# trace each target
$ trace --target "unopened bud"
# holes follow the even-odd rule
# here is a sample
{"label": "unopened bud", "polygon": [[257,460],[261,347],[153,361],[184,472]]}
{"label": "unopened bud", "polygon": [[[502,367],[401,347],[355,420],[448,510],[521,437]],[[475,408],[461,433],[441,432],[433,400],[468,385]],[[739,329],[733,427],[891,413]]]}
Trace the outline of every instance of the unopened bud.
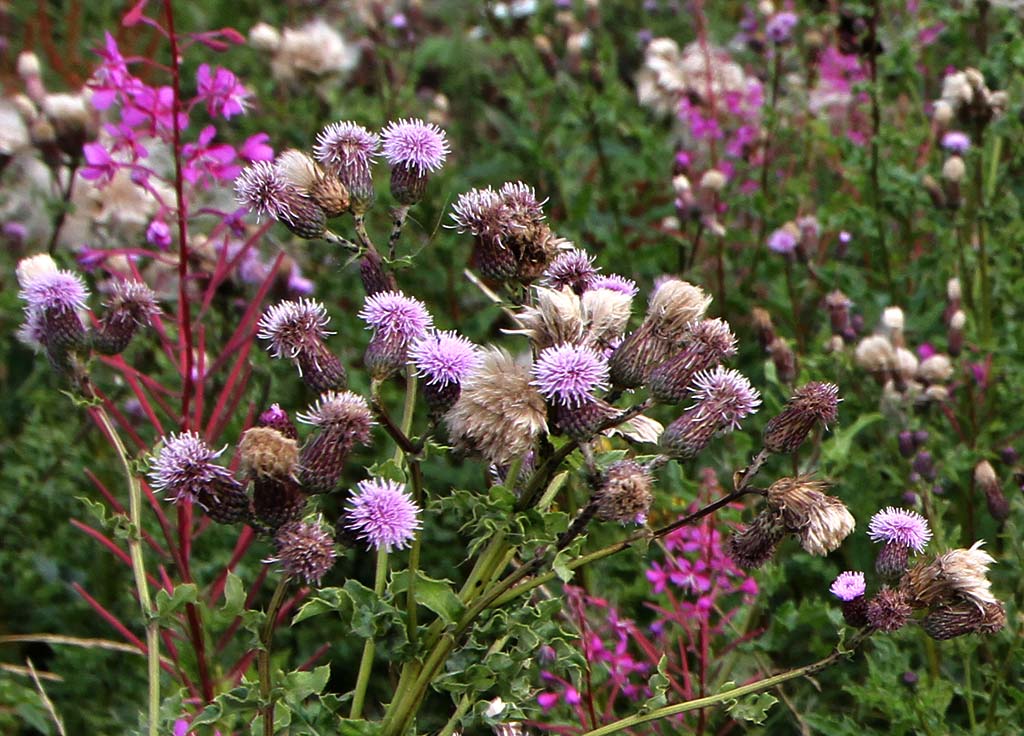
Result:
{"label": "unopened bud", "polygon": [[974,481],[985,496],[987,507],[991,516],[997,521],[1002,522],[1009,516],[1010,510],[1009,503],[1002,490],[1000,481],[993,467],[989,461],[983,460],[976,465],[974,471]]}

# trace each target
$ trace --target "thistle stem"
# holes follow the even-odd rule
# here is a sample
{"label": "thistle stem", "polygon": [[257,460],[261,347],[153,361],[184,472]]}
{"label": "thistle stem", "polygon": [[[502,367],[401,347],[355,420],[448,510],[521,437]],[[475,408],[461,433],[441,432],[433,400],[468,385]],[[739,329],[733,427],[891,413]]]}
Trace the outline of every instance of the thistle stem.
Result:
{"label": "thistle stem", "polygon": [[[357,677],[350,714],[350,719],[357,719],[361,717],[371,673],[375,650],[375,640],[371,635],[365,641]],[[388,552],[382,548],[377,551],[376,570],[374,592],[378,597],[383,595],[388,567]]]}
{"label": "thistle stem", "polygon": [[409,209],[409,205],[402,205],[392,210],[392,229],[388,241],[388,251],[390,260],[394,260],[395,256],[397,243],[401,236],[402,231],[408,215]]}
{"label": "thistle stem", "polygon": [[279,611],[284,600],[288,584],[290,579],[288,575],[282,575],[276,587],[266,613],[266,618],[260,631],[261,648],[258,654],[258,672],[260,693],[263,704],[262,708],[263,728],[264,736],[274,736],[275,703],[272,696],[272,681],[270,667],[270,658],[273,635]]}

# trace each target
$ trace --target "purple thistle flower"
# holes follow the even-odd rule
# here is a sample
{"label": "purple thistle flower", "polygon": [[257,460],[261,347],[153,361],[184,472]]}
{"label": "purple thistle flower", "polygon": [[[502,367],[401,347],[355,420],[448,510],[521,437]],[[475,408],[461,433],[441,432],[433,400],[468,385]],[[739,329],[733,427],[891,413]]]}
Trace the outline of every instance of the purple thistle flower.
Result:
{"label": "purple thistle flower", "polygon": [[257,337],[270,341],[269,350],[275,358],[296,358],[302,350],[334,333],[325,329],[329,322],[325,307],[321,302],[311,299],[301,299],[297,301],[283,301],[269,307],[259,321]]}
{"label": "purple thistle flower", "polygon": [[796,249],[799,242],[799,232],[794,232],[795,228],[785,226],[774,231],[769,235],[767,242],[768,248],[777,253],[784,254],[792,253]]}
{"label": "purple thistle flower", "polygon": [[793,12],[781,12],[772,16],[766,24],[766,34],[770,40],[778,44],[789,42],[792,32],[798,22],[798,17]]}
{"label": "purple thistle flower", "polygon": [[445,132],[437,126],[418,119],[401,119],[389,123],[381,132],[383,154],[392,168],[399,167],[414,170],[421,176],[439,170],[443,165],[450,149]]}
{"label": "purple thistle flower", "polygon": [[313,151],[317,160],[344,180],[346,174],[369,172],[380,145],[380,138],[364,127],[350,121],[342,121],[328,125],[317,136]]}
{"label": "purple thistle flower", "polygon": [[273,162],[259,161],[244,169],[235,181],[236,198],[240,204],[257,216],[257,221],[265,215],[278,220],[294,216],[291,210],[292,203],[303,197],[296,187],[287,181]]}
{"label": "purple thistle flower", "polygon": [[617,274],[610,274],[608,275],[596,275],[589,283],[587,287],[587,291],[594,290],[603,289],[620,293],[633,297],[637,296],[638,290],[636,282]]}
{"label": "purple thistle flower", "polygon": [[216,452],[195,432],[188,431],[177,434],[172,434],[162,439],[163,444],[157,456],[151,460],[149,475],[151,484],[157,491],[166,491],[168,500],[179,502],[187,499],[198,503],[210,489],[231,478],[229,470],[213,462],[223,451]]}
{"label": "purple thistle flower", "polygon": [[314,402],[305,413],[300,413],[295,416],[300,422],[324,428],[343,427],[353,440],[363,443],[368,441],[373,422],[370,410],[365,399],[351,391],[326,391]]}
{"label": "purple thistle flower", "polygon": [[593,266],[593,257],[578,249],[574,249],[559,254],[549,265],[544,273],[543,285],[559,290],[567,285],[579,294],[590,288],[592,283],[598,276],[598,269]]}
{"label": "purple thistle flower", "polygon": [[868,533],[869,538],[876,542],[894,543],[913,550],[917,553],[921,553],[932,536],[927,520],[921,515],[915,512],[890,506],[876,513],[869,522]]}
{"label": "purple thistle flower", "polygon": [[25,321],[19,328],[16,333],[17,339],[23,344],[35,351],[40,352],[44,350],[47,333],[43,315],[37,311],[30,311],[26,314]]}
{"label": "purple thistle flower", "polygon": [[741,420],[756,411],[761,402],[759,392],[753,388],[748,379],[737,371],[719,366],[714,369],[701,372],[694,379],[693,397],[697,402],[690,410],[703,410],[718,415],[717,420],[722,427],[739,428]]}
{"label": "purple thistle flower", "polygon": [[409,349],[409,357],[416,366],[420,376],[426,378],[428,384],[437,384],[444,386],[451,384],[460,384],[481,362],[478,347],[455,331],[434,331],[412,344]]}
{"label": "purple thistle flower", "polygon": [[366,298],[363,309],[357,315],[368,324],[368,328],[374,328],[378,334],[388,339],[394,339],[406,344],[425,336],[427,331],[432,325],[432,318],[423,302],[407,296],[397,290],[377,293]]}
{"label": "purple thistle flower", "polygon": [[34,270],[29,268],[23,269],[19,266],[19,280],[22,286],[19,297],[26,302],[26,312],[44,312],[48,310],[69,311],[85,308],[88,292],[81,277],[73,272],[67,270],[57,269]]}
{"label": "purple thistle flower", "polygon": [[948,131],[943,136],[941,140],[942,147],[948,151],[959,154],[965,154],[970,147],[970,137],[965,133],[961,131]]}
{"label": "purple thistle flower", "polygon": [[302,578],[306,583],[318,586],[322,578],[333,566],[337,556],[334,540],[329,531],[323,524],[321,518],[317,517],[313,522],[296,521],[283,525],[275,535],[276,555],[262,561],[266,563],[280,562],[282,569],[287,575]]}
{"label": "purple thistle flower", "polygon": [[405,549],[414,538],[416,531],[421,528],[420,510],[405,489],[404,484],[382,479],[372,479],[359,483],[346,508],[344,527],[366,542],[371,548],[388,552],[394,549]]}
{"label": "purple thistle flower", "polygon": [[475,236],[500,242],[502,237],[508,234],[514,226],[513,214],[511,208],[496,191],[488,187],[484,189],[473,189],[460,195],[453,206],[450,216],[455,224],[447,226],[461,232],[469,232]]}
{"label": "purple thistle flower", "polygon": [[504,183],[498,193],[503,203],[509,207],[517,224],[524,226],[531,223],[537,223],[544,219],[544,215],[542,207],[548,200],[538,201],[534,188],[520,181]]}
{"label": "purple thistle flower", "polygon": [[857,571],[848,571],[840,574],[833,583],[830,588],[830,592],[842,601],[847,602],[851,601],[864,595],[866,588],[864,573]]}
{"label": "purple thistle flower", "polygon": [[546,398],[568,407],[581,406],[592,401],[592,392],[608,388],[609,369],[608,364],[601,354],[588,347],[564,343],[541,351],[533,366],[533,374],[535,379],[532,383]]}

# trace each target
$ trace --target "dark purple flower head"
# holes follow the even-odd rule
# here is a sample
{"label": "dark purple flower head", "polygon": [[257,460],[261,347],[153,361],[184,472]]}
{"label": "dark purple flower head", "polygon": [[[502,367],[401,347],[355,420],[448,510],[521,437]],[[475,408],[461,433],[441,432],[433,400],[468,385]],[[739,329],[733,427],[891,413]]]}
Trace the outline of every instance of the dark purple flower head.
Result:
{"label": "dark purple flower head", "polygon": [[533,366],[534,385],[548,399],[567,407],[580,406],[592,400],[593,391],[606,389],[608,385],[609,371],[608,364],[601,354],[588,347],[565,343],[542,350]]}
{"label": "dark purple flower head", "polygon": [[598,276],[598,269],[593,266],[593,257],[578,248],[560,253],[549,265],[544,273],[543,285],[558,290],[567,286],[580,293],[592,287],[592,283]]}
{"label": "dark purple flower head", "polygon": [[866,588],[864,573],[859,571],[855,572],[848,571],[840,574],[833,583],[830,588],[831,593],[844,602],[848,602],[864,595]]}
{"label": "dark purple flower head", "polygon": [[426,335],[427,330],[432,326],[432,318],[424,303],[397,291],[389,291],[378,293],[367,297],[363,308],[357,315],[362,319],[381,336],[400,341],[407,344]]}
{"label": "dark purple flower head", "polygon": [[404,484],[382,479],[372,479],[359,483],[346,508],[344,526],[374,549],[387,551],[406,548],[414,538],[417,530],[421,527],[420,510],[406,491]]}
{"label": "dark purple flower head", "polygon": [[942,147],[953,153],[962,154],[966,153],[970,147],[970,137],[965,133],[961,131],[948,131],[943,136],[941,142]]}
{"label": "dark purple flower head", "polygon": [[418,119],[402,119],[388,124],[381,132],[383,154],[392,168],[401,167],[415,171],[421,175],[439,170],[443,165],[450,149],[445,133],[437,126]]}
{"label": "dark purple flower head", "polygon": [[137,324],[148,324],[151,317],[160,312],[156,295],[150,287],[141,281],[122,279],[114,282],[111,291],[111,296],[107,306],[114,310],[119,310],[130,316]]}
{"label": "dark purple flower head", "polygon": [[316,158],[323,166],[347,183],[354,176],[368,174],[380,145],[379,137],[362,126],[350,121],[341,121],[329,125],[317,135],[313,151]]}
{"label": "dark purple flower head", "polygon": [[769,249],[777,253],[784,254],[792,253],[796,248],[799,242],[799,230],[794,226],[790,227],[787,223],[787,226],[777,229],[769,235],[767,243]]}
{"label": "dark purple flower head", "polygon": [[542,206],[547,200],[539,201],[533,188],[520,181],[504,183],[497,193],[503,202],[509,207],[516,222],[521,225],[540,222],[544,217]]}
{"label": "dark purple flower head", "polygon": [[604,289],[624,294],[634,298],[637,295],[638,289],[636,282],[617,274],[611,274],[607,275],[597,275],[588,283],[587,290],[593,290]]}
{"label": "dark purple flower head", "polygon": [[780,12],[772,16],[766,24],[766,34],[770,40],[776,43],[784,43],[789,41],[792,35],[793,30],[798,22],[798,17],[793,12]]}
{"label": "dark purple flower head", "polygon": [[492,240],[498,242],[515,227],[512,210],[498,193],[488,186],[484,189],[473,189],[460,195],[452,208],[451,217],[455,224],[449,226],[460,232],[469,232],[475,236]]}
{"label": "dark purple flower head", "polygon": [[297,419],[301,422],[327,429],[340,428],[360,442],[364,443],[369,439],[370,429],[373,424],[372,415],[365,399],[350,391],[327,391],[318,398],[306,413],[297,414]]}
{"label": "dark purple flower head", "polygon": [[308,584],[319,585],[322,578],[333,566],[337,557],[335,542],[328,529],[319,517],[312,522],[296,521],[285,524],[276,532],[274,540],[276,554],[272,557],[265,559],[266,563],[280,563],[283,571],[288,575],[300,578]]}
{"label": "dark purple flower head", "polygon": [[927,521],[923,516],[915,512],[890,506],[875,514],[869,522],[868,535],[874,542],[895,543],[913,550],[917,553],[922,552],[930,539],[932,534]]}
{"label": "dark purple flower head", "polygon": [[40,271],[29,274],[30,269],[23,271],[19,266],[19,280],[23,286],[18,296],[25,301],[27,312],[40,312],[48,310],[70,311],[85,308],[88,292],[80,276],[70,271],[57,269]]}
{"label": "dark purple flower head", "polygon": [[451,384],[460,384],[481,362],[480,350],[471,341],[454,331],[434,331],[413,343],[409,349],[409,357],[417,368],[420,376],[427,379],[427,383],[445,386]]}
{"label": "dark purple flower head", "polygon": [[283,301],[269,307],[261,318],[258,324],[258,338],[270,341],[269,350],[275,358],[296,358],[302,350],[334,333],[326,330],[329,320],[324,306],[321,302],[310,299],[301,299],[297,301]]}
{"label": "dark purple flower head", "polygon": [[169,500],[176,501],[187,500],[197,501],[211,488],[230,476],[228,470],[213,461],[224,451],[214,452],[198,433],[189,431],[164,437],[160,451],[151,461],[148,475],[154,489],[167,492]]}
{"label": "dark purple flower head", "polygon": [[719,366],[714,369],[701,372],[693,380],[693,397],[697,402],[690,410],[702,410],[713,415],[717,423],[723,428],[738,429],[742,419],[756,411],[761,402],[759,392],[752,386],[747,378],[737,371]]}

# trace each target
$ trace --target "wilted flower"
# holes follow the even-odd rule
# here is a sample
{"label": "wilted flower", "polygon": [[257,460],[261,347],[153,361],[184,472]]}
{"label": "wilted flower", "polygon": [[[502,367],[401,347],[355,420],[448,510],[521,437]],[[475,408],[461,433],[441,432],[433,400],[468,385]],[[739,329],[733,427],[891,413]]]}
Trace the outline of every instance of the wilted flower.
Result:
{"label": "wilted flower", "polygon": [[648,511],[653,501],[653,495],[651,491],[652,479],[649,472],[640,464],[632,460],[622,460],[611,465],[604,474],[595,492],[594,499],[597,505],[597,515],[601,520],[641,524],[646,521]]}
{"label": "wilted flower", "polygon": [[306,499],[297,482],[299,453],[297,440],[270,426],[257,426],[245,431],[239,443],[239,454],[242,469],[251,479],[253,486],[253,515],[257,521],[273,530],[300,517],[306,505]]}
{"label": "wilted flower", "polygon": [[978,540],[970,549],[955,549],[937,556],[931,562],[919,564],[910,569],[900,582],[900,587],[906,594],[908,600],[914,608],[927,608],[944,602],[964,600],[979,608],[999,602],[991,593],[991,584],[987,577],[988,568],[996,561],[989,554],[981,549],[983,542]]}
{"label": "wilted flower", "polygon": [[751,385],[748,379],[738,372],[720,367],[700,373],[694,378],[692,395],[696,403],[669,426],[661,436],[660,443],[663,450],[672,457],[687,459],[693,457],[706,447],[715,436],[738,428],[742,419],[755,412],[761,402],[759,393]]}
{"label": "wilted flower", "polygon": [[416,531],[421,527],[420,510],[406,490],[404,484],[382,479],[374,479],[360,482],[349,501],[343,522],[346,529],[365,541],[371,548],[388,552],[394,549],[405,549],[415,537]]}
{"label": "wilted flower", "polygon": [[869,624],[872,628],[885,632],[893,632],[903,627],[909,620],[912,612],[911,608],[902,592],[888,588],[884,588],[867,604],[866,617]]}
{"label": "wilted flower", "polygon": [[746,528],[734,532],[727,542],[726,551],[730,559],[742,570],[752,570],[760,568],[773,557],[778,544],[786,534],[786,530],[781,513],[774,509],[768,508],[759,513]]}
{"label": "wilted flower", "polygon": [[290,576],[299,577],[309,584],[318,586],[324,576],[333,566],[337,557],[334,539],[320,517],[311,522],[295,521],[284,525],[276,533],[274,540],[276,552],[274,556],[266,559],[265,563],[280,563],[283,571]]}
{"label": "wilted flower", "polygon": [[280,154],[275,160],[274,165],[279,174],[303,195],[309,198],[321,208],[327,218],[339,216],[348,210],[350,201],[348,189],[339,178],[325,171],[307,153],[294,149],[288,149]]}
{"label": "wilted flower", "polygon": [[813,427],[820,422],[825,427],[836,420],[839,400],[838,395],[839,390],[837,384],[822,382],[810,382],[798,388],[781,412],[768,421],[763,432],[765,447],[769,452],[790,454],[797,451]]}
{"label": "wilted flower", "polygon": [[930,611],[922,622],[922,627],[931,638],[938,640],[945,640],[972,633],[996,633],[1005,627],[1006,619],[1005,609],[1000,602],[976,606],[968,602],[957,602],[957,603],[941,605]]}
{"label": "wilted flower", "polygon": [[781,512],[786,529],[797,535],[803,548],[811,554],[823,556],[836,549],[854,529],[855,521],[851,513],[839,499],[824,493],[828,485],[805,474],[794,477],[784,477],[773,483],[766,492],[769,506]]}
{"label": "wilted flower", "polygon": [[229,523],[243,519],[249,511],[248,500],[240,485],[227,469],[213,462],[224,451],[214,452],[198,433],[190,431],[163,437],[161,450],[151,461],[149,475],[153,488],[167,493],[167,499],[177,503],[185,501],[197,503],[217,522]]}

